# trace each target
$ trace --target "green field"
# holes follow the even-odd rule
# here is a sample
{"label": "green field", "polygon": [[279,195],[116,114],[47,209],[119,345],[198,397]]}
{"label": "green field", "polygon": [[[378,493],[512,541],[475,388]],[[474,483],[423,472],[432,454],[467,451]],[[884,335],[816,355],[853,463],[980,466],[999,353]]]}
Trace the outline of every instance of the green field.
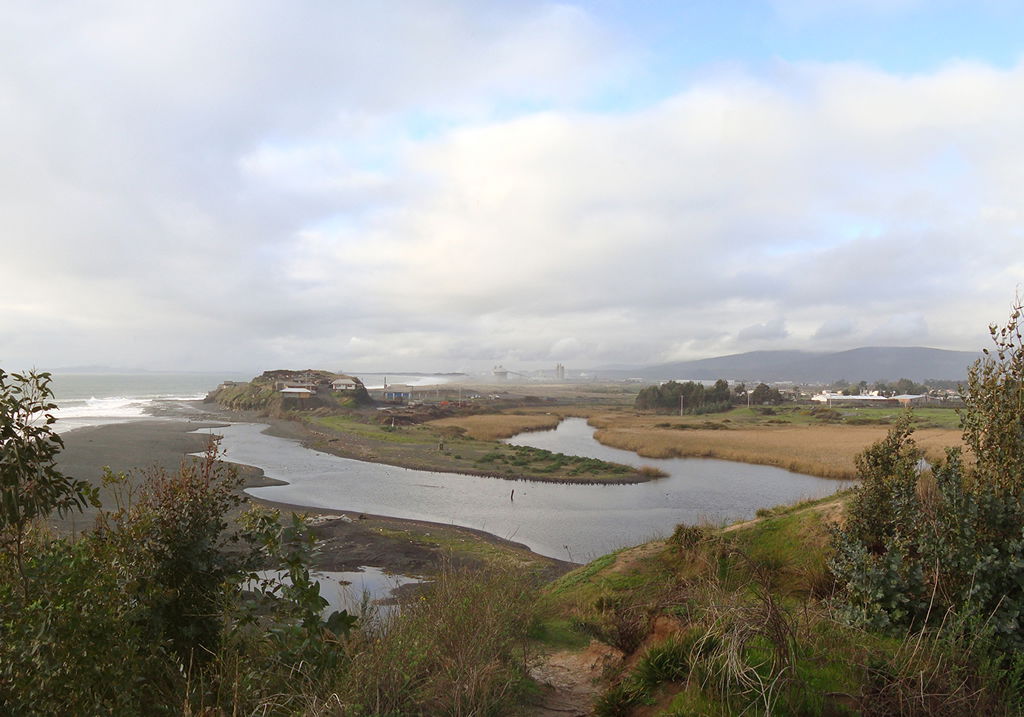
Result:
{"label": "green field", "polygon": [[[892,425],[904,409],[889,406],[879,407],[838,406],[830,408],[826,406],[784,405],[776,407],[738,407],[726,412],[699,416],[685,416],[674,420],[700,424],[704,422],[727,422],[745,425],[811,425],[823,423],[836,423],[850,425]],[[911,409],[917,428],[928,428],[960,429],[960,420],[955,408],[920,407]]]}
{"label": "green field", "polygon": [[310,416],[306,421],[310,427],[326,431],[314,442],[317,448],[349,457],[426,470],[449,471],[515,478],[571,482],[613,482],[645,480],[655,476],[622,464],[555,453],[541,449],[514,446],[495,441],[476,439],[466,435],[466,431],[456,426],[429,424],[394,426],[372,422],[362,415]]}

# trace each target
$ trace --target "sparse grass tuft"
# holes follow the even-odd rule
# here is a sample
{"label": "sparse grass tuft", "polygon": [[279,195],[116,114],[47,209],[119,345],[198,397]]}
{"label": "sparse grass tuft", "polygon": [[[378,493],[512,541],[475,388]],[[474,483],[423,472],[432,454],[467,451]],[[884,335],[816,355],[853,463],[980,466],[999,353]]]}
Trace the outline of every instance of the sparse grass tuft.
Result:
{"label": "sparse grass tuft", "polygon": [[493,714],[514,703],[527,687],[526,668],[529,652],[527,640],[535,609],[535,588],[512,571],[465,572],[450,569],[441,572],[426,592],[401,604],[399,610],[345,647],[350,661],[327,692],[311,697],[307,712],[314,715],[427,714],[469,715]]}

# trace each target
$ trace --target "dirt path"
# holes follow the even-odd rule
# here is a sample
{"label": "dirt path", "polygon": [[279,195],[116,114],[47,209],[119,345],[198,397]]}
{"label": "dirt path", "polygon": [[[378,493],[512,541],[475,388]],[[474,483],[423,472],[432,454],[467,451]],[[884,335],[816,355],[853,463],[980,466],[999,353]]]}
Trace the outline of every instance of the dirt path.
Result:
{"label": "dirt path", "polygon": [[536,704],[527,709],[526,714],[532,717],[550,717],[555,715],[581,717],[592,714],[594,702],[604,689],[603,677],[616,669],[625,659],[621,651],[594,640],[583,651],[560,651],[541,656],[529,669],[530,675],[543,689]]}

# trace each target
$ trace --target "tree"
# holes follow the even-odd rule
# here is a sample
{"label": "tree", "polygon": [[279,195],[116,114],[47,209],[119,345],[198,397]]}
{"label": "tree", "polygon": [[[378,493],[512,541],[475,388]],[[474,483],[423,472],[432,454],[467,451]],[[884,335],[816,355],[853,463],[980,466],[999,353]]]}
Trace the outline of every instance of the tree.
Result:
{"label": "tree", "polygon": [[770,387],[764,383],[760,383],[753,391],[751,395],[752,403],[759,405],[771,403],[776,405],[782,402],[782,397],[780,392],[776,389]]}
{"label": "tree", "polygon": [[24,596],[28,597],[29,584],[24,571],[23,550],[26,531],[34,521],[44,518],[55,511],[62,516],[72,510],[79,510],[89,503],[98,504],[96,488],[86,481],[70,478],[56,469],[55,458],[64,445],[61,437],[53,430],[55,405],[52,401],[51,376],[47,372],[7,373],[0,369],[0,546],[13,552],[23,586]]}
{"label": "tree", "polygon": [[690,381],[684,382],[668,381],[663,384],[646,387],[639,392],[635,401],[635,407],[640,410],[654,410],[665,412],[705,413],[728,410],[731,406],[731,401],[728,382],[721,378],[708,390],[702,383]]}
{"label": "tree", "polygon": [[705,397],[705,402],[715,404],[726,404],[730,403],[731,395],[727,381],[723,379],[718,379],[711,389],[707,390]]}
{"label": "tree", "polygon": [[736,384],[733,388],[733,394],[734,400],[738,402],[746,400],[747,394],[747,389],[745,383],[741,382]]}
{"label": "tree", "polygon": [[892,385],[893,391],[897,394],[911,394],[918,395],[927,393],[927,387],[921,384],[918,384],[907,378],[901,378]]}
{"label": "tree", "polygon": [[964,440],[977,459],[975,474],[979,481],[1017,495],[1024,493],[1024,344],[1020,321],[1024,310],[1019,296],[1013,305],[1007,325],[1001,328],[990,324],[989,331],[995,345],[995,350],[984,349],[984,357],[975,362],[969,370],[966,387],[960,392],[965,406],[960,412]]}
{"label": "tree", "polygon": [[1019,323],[1023,309],[1018,298],[1005,328],[990,327],[996,348],[974,364],[962,394],[965,406],[961,413],[964,441],[973,453],[974,461],[963,461],[960,448],[948,448],[945,459],[924,470],[919,461],[921,452],[913,441],[909,414],[899,421],[885,440],[875,444],[858,459],[858,471],[862,482],[848,508],[845,524],[834,533],[831,567],[844,596],[848,615],[873,627],[904,629],[912,625],[940,624],[954,615],[965,630],[984,630],[1003,654],[1024,649],[1024,635],[1019,627],[1024,620],[1024,348]]}

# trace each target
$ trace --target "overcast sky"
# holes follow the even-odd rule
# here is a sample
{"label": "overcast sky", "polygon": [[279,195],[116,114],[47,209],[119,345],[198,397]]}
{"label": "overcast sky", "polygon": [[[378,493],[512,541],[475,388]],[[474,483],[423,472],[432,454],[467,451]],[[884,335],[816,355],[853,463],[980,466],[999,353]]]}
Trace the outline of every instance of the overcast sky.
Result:
{"label": "overcast sky", "polygon": [[200,1],[81,0],[35,3],[0,0],[0,368],[94,364],[157,369],[260,369],[312,366],[338,370],[465,370],[653,363],[762,349],[834,350],[867,345],[920,345],[973,351],[987,344],[987,323],[1003,321],[1024,275],[1024,11],[1019,2],[931,0],[764,0],[536,2],[530,0]]}

